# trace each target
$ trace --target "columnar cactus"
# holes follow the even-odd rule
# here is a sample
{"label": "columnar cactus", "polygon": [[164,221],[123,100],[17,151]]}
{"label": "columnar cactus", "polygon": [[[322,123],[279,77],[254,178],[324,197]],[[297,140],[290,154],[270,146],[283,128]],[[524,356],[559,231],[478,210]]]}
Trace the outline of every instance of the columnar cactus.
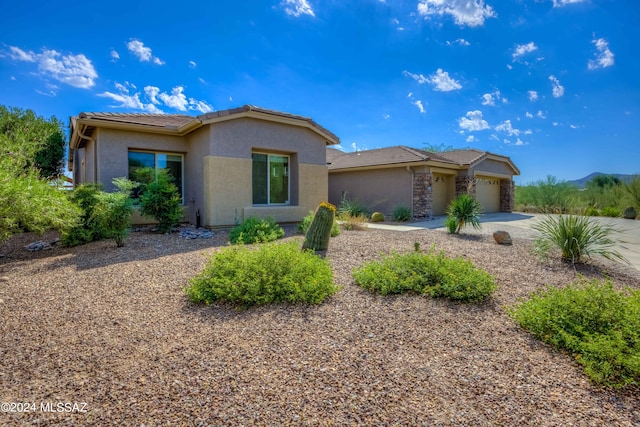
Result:
{"label": "columnar cactus", "polygon": [[328,249],[329,241],[336,211],[336,206],[326,202],[321,202],[315,212],[314,218],[306,234],[302,249],[311,249],[317,252],[320,251],[324,251]]}

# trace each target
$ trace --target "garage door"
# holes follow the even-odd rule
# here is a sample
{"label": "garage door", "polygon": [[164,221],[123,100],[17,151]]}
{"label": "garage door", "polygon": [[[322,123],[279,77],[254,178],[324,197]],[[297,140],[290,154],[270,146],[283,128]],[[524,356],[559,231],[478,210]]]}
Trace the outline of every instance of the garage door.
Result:
{"label": "garage door", "polygon": [[455,195],[455,176],[451,175],[433,174],[432,185],[432,215],[437,216],[445,214],[448,205]]}
{"label": "garage door", "polygon": [[476,198],[480,203],[482,207],[482,211],[485,213],[496,212],[500,212],[500,180],[496,178],[481,176],[476,176]]}

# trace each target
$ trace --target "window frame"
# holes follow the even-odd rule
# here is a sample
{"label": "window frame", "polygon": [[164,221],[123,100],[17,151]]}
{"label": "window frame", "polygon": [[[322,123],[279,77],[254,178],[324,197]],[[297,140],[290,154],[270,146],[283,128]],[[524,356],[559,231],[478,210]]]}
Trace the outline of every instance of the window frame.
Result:
{"label": "window frame", "polygon": [[[261,151],[251,151],[252,169],[252,174],[251,178],[252,182],[252,206],[291,206],[291,155],[284,153]],[[271,195],[271,162],[270,160],[272,156],[283,157],[287,159],[287,201],[284,203],[270,203]],[[266,187],[267,193],[266,197],[267,203],[265,204],[253,202],[253,161],[253,154],[267,155],[267,174]]]}
{"label": "window frame", "polygon": [[[185,180],[184,182],[184,157],[185,157],[183,153],[170,152],[164,151],[159,151],[139,149],[128,149],[127,155],[127,159],[129,163],[129,153],[135,153],[154,154],[154,170],[156,173],[156,178],[157,180],[158,162],[158,155],[180,156],[181,172],[181,188],[179,188],[181,197],[181,203],[184,207],[185,202],[184,189]],[[132,177],[128,176],[129,180]],[[159,168],[162,169],[167,169],[165,168]],[[129,175],[129,172],[126,174]],[[129,164],[128,167],[129,170]]]}

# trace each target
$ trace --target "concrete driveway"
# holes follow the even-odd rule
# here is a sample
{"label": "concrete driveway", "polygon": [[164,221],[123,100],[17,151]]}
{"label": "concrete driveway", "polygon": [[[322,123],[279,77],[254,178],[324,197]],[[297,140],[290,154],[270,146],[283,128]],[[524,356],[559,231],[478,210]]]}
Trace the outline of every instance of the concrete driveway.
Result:
{"label": "concrete driveway", "polygon": [[[534,239],[538,233],[530,227],[539,221],[546,215],[523,213],[492,213],[480,215],[480,219],[482,226],[482,230],[475,230],[471,227],[465,228],[464,233],[469,234],[487,234],[491,235],[494,231],[501,230],[507,231],[514,237]],[[613,237],[620,240],[623,244],[617,249],[631,264],[635,268],[640,270],[640,221],[627,220],[620,218],[614,218],[592,217],[594,221],[613,226],[617,231]],[[390,229],[401,231],[413,231],[423,229],[444,229],[443,222],[446,217],[442,216],[431,220],[411,223],[405,225],[369,224],[369,228]]]}

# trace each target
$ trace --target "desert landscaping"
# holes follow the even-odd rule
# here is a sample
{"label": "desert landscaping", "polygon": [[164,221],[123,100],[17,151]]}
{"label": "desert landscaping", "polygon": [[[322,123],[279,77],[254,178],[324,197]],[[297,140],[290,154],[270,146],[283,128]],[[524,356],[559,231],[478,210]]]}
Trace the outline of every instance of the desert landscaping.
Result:
{"label": "desert landscaping", "polygon": [[[336,283],[343,288],[320,305],[271,305],[241,309],[229,304],[196,305],[182,291],[203,268],[210,254],[227,244],[229,232],[216,230],[212,239],[185,240],[174,234],[133,233],[120,249],[110,239],[72,248],[55,247],[49,251],[27,252],[22,248],[37,238],[29,234],[15,235],[2,246],[0,264],[0,365],[1,402],[84,402],[83,411],[8,413],[0,415],[2,425],[390,425],[536,425],[601,425],[634,426],[640,425],[640,404],[637,386],[614,391],[592,383],[572,357],[541,342],[519,327],[507,314],[506,309],[545,285],[563,286],[579,277],[611,277],[617,287],[640,288],[640,274],[630,266],[599,259],[578,267],[555,260],[540,263],[531,253],[531,240],[514,233],[513,246],[498,246],[486,229],[453,236],[440,230],[401,231],[371,229],[344,232],[332,239],[327,253]],[[451,256],[463,256],[496,277],[497,291],[485,302],[465,304],[415,295],[378,296],[353,284],[352,269],[387,252],[412,252],[416,241],[425,252],[433,246]],[[303,240],[289,225],[284,240]],[[42,239],[54,239],[55,233],[48,233]]]}

